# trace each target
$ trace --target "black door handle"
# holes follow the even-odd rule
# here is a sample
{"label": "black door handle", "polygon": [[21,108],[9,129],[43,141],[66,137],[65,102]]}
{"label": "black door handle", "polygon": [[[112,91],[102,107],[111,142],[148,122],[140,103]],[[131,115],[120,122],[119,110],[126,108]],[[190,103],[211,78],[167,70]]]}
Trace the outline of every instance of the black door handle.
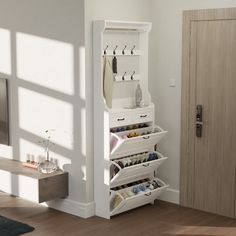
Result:
{"label": "black door handle", "polygon": [[203,123],[202,121],[203,117],[202,119],[203,113],[203,109],[202,104],[201,106],[200,104],[196,106],[196,136],[198,137],[202,137]]}

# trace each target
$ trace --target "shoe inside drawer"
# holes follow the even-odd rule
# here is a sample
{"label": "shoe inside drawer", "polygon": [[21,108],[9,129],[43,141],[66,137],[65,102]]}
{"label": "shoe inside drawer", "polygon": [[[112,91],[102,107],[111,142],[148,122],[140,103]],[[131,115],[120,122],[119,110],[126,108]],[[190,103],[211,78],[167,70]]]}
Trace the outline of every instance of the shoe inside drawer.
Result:
{"label": "shoe inside drawer", "polygon": [[[149,181],[134,185],[135,186],[125,188],[118,190],[112,190],[111,193],[110,200],[110,204],[111,216],[130,210],[143,205],[151,203],[156,199],[157,199],[160,194],[169,186],[162,181],[162,180],[156,178],[154,179]],[[155,187],[154,185],[155,182]]]}
{"label": "shoe inside drawer", "polygon": [[110,187],[112,188],[126,183],[135,181],[135,180],[147,178],[153,175],[154,171],[168,158],[164,157],[161,153],[156,151],[151,151],[153,152],[148,152],[135,155],[115,160],[110,162]]}
{"label": "shoe inside drawer", "polygon": [[151,127],[146,128],[137,130],[134,130],[116,133],[111,133],[111,143],[110,147],[111,151],[111,159],[114,159],[134,154],[149,151],[154,147],[167,132],[168,131],[164,131],[161,127],[155,126],[155,128]]}

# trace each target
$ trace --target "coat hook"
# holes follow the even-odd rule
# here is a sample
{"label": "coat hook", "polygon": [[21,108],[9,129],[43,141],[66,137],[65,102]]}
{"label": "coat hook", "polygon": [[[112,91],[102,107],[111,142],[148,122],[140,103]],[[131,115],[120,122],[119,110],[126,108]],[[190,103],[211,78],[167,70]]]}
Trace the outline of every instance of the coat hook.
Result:
{"label": "coat hook", "polygon": [[107,53],[107,50],[109,46],[107,44],[106,47],[104,50],[104,55],[108,54]]}
{"label": "coat hook", "polygon": [[125,54],[125,50],[127,47],[127,46],[126,44],[122,51],[123,56]]}
{"label": "coat hook", "polygon": [[122,77],[123,82],[125,80],[125,76],[127,72],[125,72]]}
{"label": "coat hook", "polygon": [[135,47],[137,46],[135,44],[131,50],[131,54],[133,55]]}
{"label": "coat hook", "polygon": [[134,75],[136,72],[134,70],[131,76],[131,80],[134,80]]}
{"label": "coat hook", "polygon": [[116,55],[116,50],[118,47],[118,45],[116,45],[115,49],[113,51],[113,55]]}

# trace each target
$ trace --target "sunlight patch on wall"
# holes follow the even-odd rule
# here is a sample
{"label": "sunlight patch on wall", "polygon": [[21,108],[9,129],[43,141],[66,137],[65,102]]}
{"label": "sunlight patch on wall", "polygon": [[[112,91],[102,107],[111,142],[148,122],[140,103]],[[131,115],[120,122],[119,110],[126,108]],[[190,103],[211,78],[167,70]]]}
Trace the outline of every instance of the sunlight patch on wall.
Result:
{"label": "sunlight patch on wall", "polygon": [[86,167],[84,164],[81,168],[83,174],[83,178],[82,178],[85,182],[87,180],[86,171]]}
{"label": "sunlight patch on wall", "polygon": [[104,184],[109,186],[110,180],[110,173],[109,169],[110,157],[110,140],[109,142],[110,136],[109,119],[109,112],[105,111],[104,112],[104,141],[103,145],[104,143],[103,149],[104,147],[104,159],[106,163],[104,171]]}
{"label": "sunlight patch on wall", "polygon": [[109,186],[110,182],[110,174],[109,170],[105,168],[104,171],[104,184],[108,186]]}
{"label": "sunlight patch on wall", "polygon": [[85,96],[86,92],[85,75],[85,47],[80,47],[79,50],[79,73],[80,89],[80,98],[83,100],[87,99],[86,98]]}
{"label": "sunlight patch on wall", "polygon": [[3,170],[0,170],[1,182],[1,191],[11,193],[12,189],[12,182],[11,173]]}
{"label": "sunlight patch on wall", "polygon": [[11,35],[10,31],[6,29],[0,28],[0,73],[5,73],[3,74],[11,75],[11,70],[12,72],[11,65]]}
{"label": "sunlight patch on wall", "polygon": [[67,43],[49,39],[17,32],[16,37],[17,63],[17,76],[21,79],[27,80],[27,81],[58,91],[70,95],[74,95],[74,57],[73,46]]}
{"label": "sunlight patch on wall", "polygon": [[5,158],[12,159],[14,158],[12,156],[13,154],[12,146],[8,146],[6,145],[0,144],[0,156]]}
{"label": "sunlight patch on wall", "polygon": [[110,135],[109,120],[109,113],[106,111],[104,111],[104,135],[105,133],[104,140],[104,152],[105,154],[104,159],[107,161],[109,161],[110,157],[109,152],[110,154]]}
{"label": "sunlight patch on wall", "polygon": [[45,137],[45,130],[50,129],[56,130],[52,132],[52,141],[56,144],[68,149],[72,150],[74,145],[73,134],[73,109],[72,104],[38,93],[24,88],[19,88],[18,98],[19,108],[19,127],[22,129],[40,137]]}
{"label": "sunlight patch on wall", "polygon": [[[20,160],[24,162],[25,161],[26,161],[28,157],[34,157],[34,161],[38,162],[44,160],[46,156],[44,147],[39,144],[34,143],[29,141],[22,138],[20,138],[20,143],[19,141],[20,149]],[[50,150],[50,160],[54,162],[61,168],[62,168],[64,164],[71,164],[71,160],[68,158],[61,155]],[[40,136],[38,140],[41,140]]]}
{"label": "sunlight patch on wall", "polygon": [[[29,157],[34,159],[34,161],[38,162],[40,157],[43,158],[41,157],[45,156],[45,152],[43,148],[43,147],[38,144],[33,143],[22,138],[20,138],[19,143],[20,156],[19,154],[20,161],[24,161],[23,162],[27,161],[28,156]],[[40,136],[36,142],[40,141],[41,140]]]}
{"label": "sunlight patch on wall", "polygon": [[84,157],[86,157],[86,112],[85,108],[81,108],[81,138],[82,136],[81,141],[81,152]]}
{"label": "sunlight patch on wall", "polygon": [[23,198],[28,199],[33,201],[37,201],[35,200],[38,199],[39,191],[39,189],[35,188],[33,188],[33,191],[30,191],[31,188],[32,190],[32,186],[36,186],[37,182],[37,180],[33,178],[28,177],[28,176],[19,175],[18,174],[17,179],[18,180],[17,187],[19,189],[15,190],[16,192],[13,191],[14,194]]}

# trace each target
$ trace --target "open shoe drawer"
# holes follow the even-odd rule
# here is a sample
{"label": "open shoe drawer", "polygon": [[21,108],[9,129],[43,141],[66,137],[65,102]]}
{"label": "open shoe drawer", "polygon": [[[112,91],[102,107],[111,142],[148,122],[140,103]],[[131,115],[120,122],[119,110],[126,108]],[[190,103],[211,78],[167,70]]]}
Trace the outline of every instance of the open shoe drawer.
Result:
{"label": "open shoe drawer", "polygon": [[[148,177],[153,176],[153,172],[168,158],[164,157],[161,153],[157,152],[150,152],[152,153],[156,153],[159,158],[151,161],[145,162],[122,168],[120,166],[116,161],[111,161],[111,165],[115,165],[118,169],[119,170],[116,174],[111,180],[110,183],[110,187],[112,188],[130,182],[132,182],[138,179],[144,179]],[[146,154],[149,155],[149,154],[150,153]]]}
{"label": "open shoe drawer", "polygon": [[[149,127],[135,130],[131,130],[122,132],[115,133],[111,133],[111,159],[114,159],[138,153],[146,152],[151,150],[161,139],[167,132],[168,131],[164,131],[161,127],[158,126],[153,127]],[[149,132],[150,134],[141,135],[136,137],[130,138],[126,136],[130,133],[136,133],[141,134]]]}
{"label": "open shoe drawer", "polygon": [[112,202],[115,196],[118,195],[121,200],[119,204],[113,209],[111,209],[110,215],[113,216],[132,209],[151,203],[153,203],[156,198],[165,191],[165,189],[169,187],[169,186],[165,184],[162,180],[158,179],[155,179],[161,187],[151,190],[147,192],[143,192],[133,196],[125,199],[121,194],[121,191],[127,191],[131,190],[134,186],[124,189],[117,191],[115,191],[111,190],[110,201]]}

